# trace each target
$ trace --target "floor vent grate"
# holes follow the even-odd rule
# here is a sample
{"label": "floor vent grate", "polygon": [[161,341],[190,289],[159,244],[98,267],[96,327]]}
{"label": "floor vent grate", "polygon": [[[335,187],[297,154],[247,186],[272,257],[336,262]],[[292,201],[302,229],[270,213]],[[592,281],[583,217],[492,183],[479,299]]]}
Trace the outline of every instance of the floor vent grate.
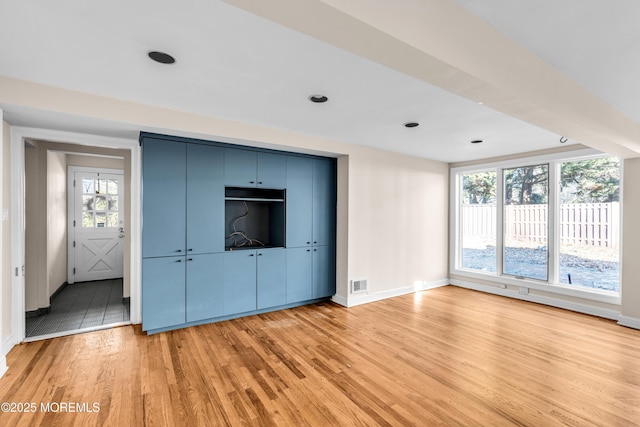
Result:
{"label": "floor vent grate", "polygon": [[363,279],[364,280],[353,280],[352,283],[352,293],[365,292],[367,291],[367,280]]}

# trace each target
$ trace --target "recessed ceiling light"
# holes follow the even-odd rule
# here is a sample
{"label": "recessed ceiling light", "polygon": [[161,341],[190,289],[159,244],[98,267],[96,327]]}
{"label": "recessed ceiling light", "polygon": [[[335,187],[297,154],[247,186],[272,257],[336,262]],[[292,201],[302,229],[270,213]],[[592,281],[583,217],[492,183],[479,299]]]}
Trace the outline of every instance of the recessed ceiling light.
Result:
{"label": "recessed ceiling light", "polygon": [[159,63],[166,64],[171,64],[175,63],[175,58],[168,54],[163,52],[157,51],[149,51],[148,54],[149,58]]}
{"label": "recessed ceiling light", "polygon": [[469,142],[473,144],[478,144],[483,143],[483,140],[477,139],[479,140],[473,140]]}
{"label": "recessed ceiling light", "polygon": [[310,101],[316,103],[323,103],[329,100],[328,99],[326,96],[322,95],[312,95],[308,97]]}
{"label": "recessed ceiling light", "polygon": [[419,126],[419,123],[415,122],[408,122],[404,123],[404,126],[408,128],[411,128]]}

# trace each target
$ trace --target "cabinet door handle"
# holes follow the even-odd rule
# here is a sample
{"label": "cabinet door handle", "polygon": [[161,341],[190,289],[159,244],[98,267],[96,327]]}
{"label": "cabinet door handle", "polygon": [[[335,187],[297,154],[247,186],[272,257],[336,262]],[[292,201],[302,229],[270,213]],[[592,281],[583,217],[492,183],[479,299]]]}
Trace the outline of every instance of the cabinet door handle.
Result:
{"label": "cabinet door handle", "polygon": [[312,242],[308,241],[307,240],[306,244],[310,244]]}
{"label": "cabinet door handle", "polygon": [[177,253],[181,253],[182,251],[182,249],[180,249],[176,250]]}
{"label": "cabinet door handle", "polygon": [[191,248],[187,249],[187,251],[194,251],[192,250],[194,249]]}
{"label": "cabinet door handle", "polygon": [[249,181],[250,184],[254,184],[256,182],[252,181]]}
{"label": "cabinet door handle", "polygon": [[262,256],[263,254],[262,253],[258,253],[258,256]]}
{"label": "cabinet door handle", "polygon": [[182,261],[183,260],[180,259],[176,260],[176,262],[181,263]]}
{"label": "cabinet door handle", "polygon": [[314,251],[317,251],[317,249],[314,249]]}
{"label": "cabinet door handle", "polygon": [[308,252],[310,252],[310,249],[305,250]]}
{"label": "cabinet door handle", "polygon": [[194,259],[191,258],[187,259],[187,261],[194,261],[192,260]]}
{"label": "cabinet door handle", "polygon": [[315,244],[317,244],[317,241],[312,242]]}
{"label": "cabinet door handle", "polygon": [[258,181],[258,184],[262,184],[263,182],[262,181]]}
{"label": "cabinet door handle", "polygon": [[253,254],[248,255],[252,257],[255,255]]}

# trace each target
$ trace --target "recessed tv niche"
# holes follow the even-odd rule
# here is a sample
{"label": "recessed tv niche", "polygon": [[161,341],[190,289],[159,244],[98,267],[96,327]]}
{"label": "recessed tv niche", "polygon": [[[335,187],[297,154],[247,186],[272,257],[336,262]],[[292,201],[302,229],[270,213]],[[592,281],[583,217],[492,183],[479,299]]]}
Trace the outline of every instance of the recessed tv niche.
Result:
{"label": "recessed tv niche", "polygon": [[253,249],[267,247],[285,247],[285,190],[237,187],[225,187],[225,250]]}

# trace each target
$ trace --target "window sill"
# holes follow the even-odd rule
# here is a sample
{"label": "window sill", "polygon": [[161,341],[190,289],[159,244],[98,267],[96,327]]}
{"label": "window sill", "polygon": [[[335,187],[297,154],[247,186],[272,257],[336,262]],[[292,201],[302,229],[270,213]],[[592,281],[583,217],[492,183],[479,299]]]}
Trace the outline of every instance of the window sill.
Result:
{"label": "window sill", "polygon": [[449,273],[453,275],[491,282],[498,284],[519,287],[524,287],[535,290],[577,298],[620,306],[621,302],[620,294],[609,291],[597,290],[587,290],[574,286],[562,284],[550,284],[531,279],[523,279],[507,276],[499,276],[493,273],[485,273],[468,270],[454,269]]}

